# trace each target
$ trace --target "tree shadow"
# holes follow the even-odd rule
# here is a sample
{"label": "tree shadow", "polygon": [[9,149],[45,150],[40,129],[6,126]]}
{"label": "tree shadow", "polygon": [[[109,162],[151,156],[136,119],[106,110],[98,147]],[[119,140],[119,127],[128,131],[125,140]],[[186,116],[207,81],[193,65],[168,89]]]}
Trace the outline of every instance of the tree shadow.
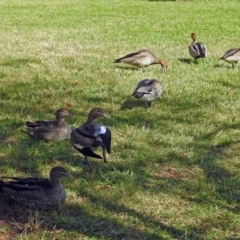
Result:
{"label": "tree shadow", "polygon": [[[121,239],[125,238],[130,239],[158,239],[165,238],[160,234],[165,233],[173,238],[186,239],[203,239],[207,229],[213,228],[218,226],[217,220],[208,225],[205,223],[204,228],[198,227],[194,224],[187,227],[188,229],[187,233],[183,230],[166,223],[164,218],[157,220],[150,215],[136,210],[108,199],[92,189],[88,190],[83,186],[79,185],[78,189],[74,190],[79,198],[87,199],[92,209],[91,211],[79,204],[70,204],[58,211],[52,211],[40,219],[47,227],[49,231],[54,228],[66,231],[73,231],[91,237],[102,238]],[[94,168],[90,173],[83,172],[74,176],[80,178],[86,182],[90,182],[98,178],[104,177],[103,175],[113,169],[120,171],[132,170],[136,177],[132,183],[136,189],[142,188],[142,191],[150,191],[154,193],[163,192],[177,194],[183,199],[196,203],[216,206],[218,200],[225,199],[229,204],[239,202],[239,194],[236,187],[240,185],[239,180],[226,185],[226,179],[231,178],[231,174],[224,169],[216,165],[215,161],[221,159],[222,154],[233,144],[237,144],[239,141],[216,145],[208,144],[209,140],[217,134],[220,129],[216,130],[202,136],[205,141],[196,142],[197,148],[199,152],[203,151],[205,152],[201,157],[194,160],[187,157],[172,153],[166,156],[169,164],[174,161],[187,167],[198,165],[203,169],[206,174],[206,178],[209,183],[214,183],[216,197],[212,198],[213,195],[203,198],[199,183],[189,185],[182,180],[180,175],[172,170],[167,170],[167,175],[149,175],[146,171],[147,159],[141,159],[140,161],[124,164],[121,162],[112,162],[105,165],[99,160],[94,161]],[[130,218],[135,218],[145,226],[156,229],[156,231],[151,231],[132,226],[126,226],[123,222],[118,220],[116,216],[127,216]],[[25,217],[19,216],[14,216],[15,221],[25,224],[29,218],[25,215]],[[222,126],[222,130],[229,128],[236,129],[238,124]],[[182,183],[184,188],[181,193],[174,192]],[[94,212],[101,208],[105,214],[96,215]],[[119,182],[124,181],[124,175],[119,175],[117,181]],[[112,177],[110,181],[111,186],[115,184],[116,178]],[[239,209],[227,209],[235,213],[239,213]],[[163,159],[156,159],[152,162],[157,162],[161,163]],[[43,145],[46,149],[51,149],[47,144]],[[67,150],[64,148],[59,154],[60,155]],[[16,167],[21,169],[21,165],[16,165]],[[233,192],[230,196],[228,192]],[[50,150],[48,154],[52,154]],[[161,167],[161,171],[165,170]],[[208,160],[205,163],[204,159]],[[221,208],[225,207],[221,205]],[[115,217],[110,216],[115,215]]]}
{"label": "tree shadow", "polygon": [[8,57],[6,58],[0,62],[0,66],[9,67],[20,68],[20,67],[29,63],[41,64],[41,61],[39,59],[35,58],[18,58]]}
{"label": "tree shadow", "polygon": [[225,87],[230,87],[234,89],[237,89],[235,88],[240,89],[240,83],[239,85],[236,81],[236,84],[233,84],[229,82],[222,80],[224,81],[218,81],[218,83]]}

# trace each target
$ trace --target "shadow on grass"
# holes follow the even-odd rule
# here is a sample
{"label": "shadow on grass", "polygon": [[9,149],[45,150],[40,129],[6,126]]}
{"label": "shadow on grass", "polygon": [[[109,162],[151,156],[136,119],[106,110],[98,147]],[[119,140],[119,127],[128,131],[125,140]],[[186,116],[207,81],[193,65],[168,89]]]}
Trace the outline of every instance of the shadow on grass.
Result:
{"label": "shadow on grass", "polygon": [[[67,231],[69,235],[73,234],[76,235],[76,233],[93,238],[93,237],[115,239],[160,239],[164,236],[179,237],[185,236],[194,239],[203,239],[197,230],[187,234],[183,231],[171,226],[164,221],[152,219],[152,216],[145,214],[125,206],[115,203],[84,190],[80,190],[79,197],[87,198],[91,206],[91,210],[78,204],[69,204],[57,210],[46,211],[36,210],[29,210],[19,206],[18,207],[18,211],[11,210],[12,213],[4,216],[4,212],[1,212],[0,217],[4,221],[19,227],[17,232],[16,230],[14,235],[25,234],[35,233],[44,231],[45,235],[46,233],[56,231],[55,238],[58,234],[60,238],[63,231]],[[119,221],[119,217],[127,220],[133,218],[142,223],[146,229],[131,226],[127,226],[124,222]],[[108,213],[108,216],[95,215],[95,213],[98,209],[102,209],[103,211]]]}
{"label": "shadow on grass", "polygon": [[230,87],[234,89],[237,89],[235,88],[240,89],[240,85],[237,81],[236,84],[233,84],[229,82],[225,81],[218,81],[218,85],[219,84],[225,87]]}
{"label": "shadow on grass", "polygon": [[[92,189],[88,190],[83,186],[79,186],[76,192],[79,198],[87,199],[91,209],[88,209],[85,205],[71,204],[59,211],[53,211],[40,219],[50,232],[53,229],[62,229],[65,231],[73,231],[89,237],[120,239],[126,238],[141,239],[160,239],[164,234],[173,238],[196,239],[204,239],[205,232],[212,228],[218,227],[219,223],[217,219],[213,220],[210,225],[205,224],[204,227],[196,227],[195,224],[187,227],[187,231],[174,227],[170,224],[166,224],[165,219],[160,217],[159,221],[150,215],[131,208],[124,204],[119,204],[102,196]],[[230,204],[238,202],[240,197],[237,191],[240,181],[226,183],[231,178],[231,174],[227,171],[215,164],[215,161],[220,159],[226,150],[233,144],[237,144],[239,141],[212,146],[208,144],[208,140],[215,136],[220,129],[200,137],[206,141],[197,143],[198,148],[205,152],[200,159],[193,160],[183,155],[175,154],[168,155],[168,162],[170,165],[172,160],[184,166],[190,167],[198,164],[204,171],[206,176],[206,180],[215,187],[215,191],[211,191],[211,194],[204,196],[205,189],[198,183],[192,184],[181,179],[181,173],[177,173],[167,169],[168,175],[162,176],[148,175],[145,168],[149,165],[148,161],[143,159],[139,161],[126,164],[120,163],[110,163],[106,165],[101,161],[93,161],[93,170],[88,173],[82,172],[80,177],[86,182],[91,182],[95,180],[99,180],[104,181],[104,175],[110,172],[113,166],[118,171],[126,171],[131,169],[136,177],[132,183],[135,189],[142,188],[142,191],[150,191],[156,194],[158,192],[177,194],[183,199],[201,204],[215,206],[221,203],[221,208],[223,208],[221,200],[225,200]],[[127,218],[134,218],[145,228],[130,226],[126,226],[118,217],[125,216],[127,222]],[[109,179],[111,185],[121,182],[125,182],[128,176],[114,174],[114,177]],[[28,220],[28,216],[13,217],[17,222],[26,223]],[[224,125],[221,129],[230,128],[235,129],[239,125]],[[180,184],[183,188],[181,193],[174,193]],[[239,209],[229,208],[228,210],[239,214]],[[104,215],[99,214],[95,214],[100,208]],[[155,159],[154,162],[161,163],[162,159]],[[41,146],[46,146],[45,150],[49,149],[48,143]],[[57,154],[61,155],[67,149],[64,149]],[[16,164],[16,168],[21,168],[21,165]],[[48,155],[55,154],[50,151]],[[161,168],[162,173],[165,170]]]}
{"label": "shadow on grass", "polygon": [[[135,177],[132,182],[134,189],[156,193],[169,193],[177,195],[186,200],[208,206],[219,206],[235,213],[239,214],[239,208],[230,207],[222,202],[226,202],[233,205],[239,202],[240,196],[239,192],[240,181],[232,178],[232,174],[220,166],[216,164],[217,159],[219,161],[228,149],[239,143],[237,140],[211,145],[210,140],[216,136],[220,131],[239,128],[239,124],[225,124],[202,136],[194,142],[195,153],[193,158],[187,157],[182,154],[175,153],[173,147],[173,151],[158,158],[154,157],[151,162],[146,158],[139,156],[137,161],[133,163],[126,162],[113,162],[104,164],[102,160],[89,160],[93,167],[88,176],[82,174],[81,178],[90,184],[94,180],[105,182],[102,176],[111,170],[112,166],[117,170],[126,172],[130,170]],[[97,193],[98,191],[93,189],[89,190],[79,187],[78,196],[85,198],[90,202],[94,209],[90,214],[83,206],[75,205],[66,206],[62,213],[58,213],[45,219],[44,222],[52,228],[56,226],[65,230],[71,229],[79,233],[83,233],[88,236],[102,238],[102,237],[114,239],[132,238],[145,239],[161,239],[160,234],[164,232],[173,237],[189,239],[204,239],[205,230],[200,226],[188,226],[187,232],[174,227],[170,224],[166,225],[164,221],[157,221],[152,216],[142,213],[124,205],[120,205],[103,197]],[[72,166],[80,166],[83,158],[76,150],[72,149],[68,142],[56,142],[46,143],[34,140],[27,137],[16,142],[10,139],[4,143],[4,147],[11,149],[6,151],[7,158],[1,161],[1,167],[8,165],[20,171],[31,173],[38,174],[38,167],[50,164],[68,164]],[[200,117],[194,117],[186,122],[185,113],[193,114],[193,111],[199,108],[200,104],[195,101],[178,101],[174,98],[173,101],[168,101],[166,105],[174,111],[174,118],[172,122],[168,115],[162,116],[156,128],[155,122],[161,114],[157,112],[151,115],[147,112],[134,112],[129,115],[120,114],[116,117],[104,120],[108,124],[115,127],[119,124],[131,124],[140,128],[143,121],[144,126],[158,130],[160,124],[165,128],[169,125],[176,123],[180,123],[193,124],[198,122]],[[204,181],[211,186],[211,190],[207,189],[201,187],[200,179],[195,183],[191,183],[191,181],[182,179],[181,174],[171,168],[159,169],[166,175],[150,175],[147,171],[147,164],[152,164],[157,163],[161,165],[167,162],[169,164],[176,162],[187,169],[193,166],[198,166],[204,171],[205,175]],[[145,225],[151,225],[156,231],[149,232],[134,226],[128,227],[117,218],[102,216],[97,211],[104,208],[104,213],[117,213],[120,215],[127,215],[133,218],[135,217]],[[4,133],[0,135],[0,139],[4,139],[15,133],[15,129],[21,126],[22,122],[14,122],[4,126]],[[126,181],[129,175],[119,174],[113,175],[107,180],[113,185],[117,183]],[[127,107],[138,104],[145,108],[144,102],[133,100],[125,103]],[[159,142],[154,145],[164,146],[168,146],[169,142]],[[212,101],[209,99],[204,102],[202,107],[206,106]],[[208,228],[217,228],[219,223],[215,222],[213,226],[208,226]],[[182,189],[182,193],[177,192],[180,185]],[[11,129],[10,133],[6,132],[9,127]],[[178,114],[184,109],[184,114]],[[99,101],[98,97],[92,101]],[[204,195],[207,190],[209,195]],[[236,88],[232,84],[231,88]]]}
{"label": "shadow on grass", "polygon": [[130,100],[130,98],[124,101],[121,106],[120,109],[121,110],[129,110],[134,108],[137,107],[145,108],[147,110],[145,102],[140,100],[134,99],[133,96]]}
{"label": "shadow on grass", "polygon": [[216,68],[223,68],[234,69],[234,66],[228,65],[221,63],[223,64],[214,64],[213,67]]}
{"label": "shadow on grass", "polygon": [[123,70],[139,71],[145,72],[143,71],[145,70],[140,68],[128,66],[124,65],[122,66],[116,65],[115,68]]}
{"label": "shadow on grass", "polygon": [[0,61],[0,66],[5,66],[3,67],[9,66],[17,68],[21,68],[20,67],[29,63],[34,63],[39,64],[42,62],[39,59],[35,58],[15,58],[9,57],[5,59],[1,62]]}
{"label": "shadow on grass", "polygon": [[178,58],[179,61],[185,64],[196,64],[198,63],[192,60],[193,59],[185,58]]}

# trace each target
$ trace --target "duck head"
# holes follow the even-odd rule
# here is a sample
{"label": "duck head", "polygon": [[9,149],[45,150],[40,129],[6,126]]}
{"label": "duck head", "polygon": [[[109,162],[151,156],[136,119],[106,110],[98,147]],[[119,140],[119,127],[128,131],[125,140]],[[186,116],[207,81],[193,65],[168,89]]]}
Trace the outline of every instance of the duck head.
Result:
{"label": "duck head", "polygon": [[69,173],[68,172],[66,169],[60,166],[55,166],[57,167],[53,167],[50,172],[50,178],[51,180],[55,179],[59,179],[63,177],[71,177],[73,176]]}
{"label": "duck head", "polygon": [[89,114],[89,117],[96,119],[96,118],[103,117],[109,118],[109,115],[106,113],[105,113],[103,109],[99,108],[95,108],[91,110]]}
{"label": "duck head", "polygon": [[59,119],[60,118],[71,117],[71,114],[67,111],[69,110],[63,109],[58,109],[56,113],[56,117]]}
{"label": "duck head", "polygon": [[192,32],[191,37],[194,43],[196,40],[196,35],[197,34],[193,33]]}

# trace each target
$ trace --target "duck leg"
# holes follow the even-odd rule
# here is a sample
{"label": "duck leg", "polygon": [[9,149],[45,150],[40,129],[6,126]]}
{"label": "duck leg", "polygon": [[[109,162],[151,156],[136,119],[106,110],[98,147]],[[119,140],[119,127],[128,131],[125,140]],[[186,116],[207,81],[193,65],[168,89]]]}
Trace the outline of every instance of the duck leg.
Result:
{"label": "duck leg", "polygon": [[102,148],[103,150],[103,154],[104,162],[107,162],[106,157],[106,152],[104,148]]}
{"label": "duck leg", "polygon": [[85,154],[84,158],[85,162],[84,160],[84,165],[88,166],[89,168],[90,166],[90,164],[89,164],[87,156]]}
{"label": "duck leg", "polygon": [[145,104],[148,110],[148,105],[146,101]]}
{"label": "duck leg", "polygon": [[146,106],[149,112],[150,109],[151,111],[152,101],[151,102],[150,100],[149,105],[148,107],[148,102],[145,102]]}

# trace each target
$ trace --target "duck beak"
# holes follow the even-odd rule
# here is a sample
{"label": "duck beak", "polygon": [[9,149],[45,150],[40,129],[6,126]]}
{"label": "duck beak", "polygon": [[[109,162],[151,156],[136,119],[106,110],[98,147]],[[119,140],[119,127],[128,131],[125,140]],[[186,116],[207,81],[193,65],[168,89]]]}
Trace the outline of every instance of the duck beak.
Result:
{"label": "duck beak", "polygon": [[109,118],[111,117],[107,114],[105,113],[104,112],[103,117]]}

